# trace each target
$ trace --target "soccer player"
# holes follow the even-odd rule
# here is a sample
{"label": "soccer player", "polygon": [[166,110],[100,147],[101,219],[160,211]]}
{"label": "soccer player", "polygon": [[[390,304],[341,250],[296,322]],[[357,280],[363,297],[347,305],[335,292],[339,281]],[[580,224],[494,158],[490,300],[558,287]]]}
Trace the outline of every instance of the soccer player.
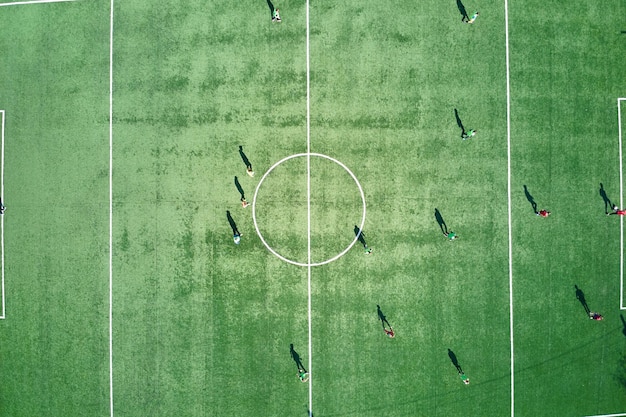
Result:
{"label": "soccer player", "polygon": [[613,208],[614,211],[611,213],[606,214],[609,215],[615,215],[622,216],[626,215],[626,210],[622,209],[618,209],[620,208],[616,205],[614,205]]}
{"label": "soccer player", "polygon": [[459,374],[462,380],[465,385],[469,385],[470,384],[470,380],[469,379],[464,373],[465,372],[459,371]]}
{"label": "soccer player", "polygon": [[249,206],[249,204],[243,196],[241,199],[242,207],[245,208]]}
{"label": "soccer player", "polygon": [[4,214],[4,212],[6,209],[6,208],[3,203],[1,199],[0,200],[0,215]]}
{"label": "soccer player", "polygon": [[465,132],[462,133],[462,136],[463,140],[466,140],[476,135],[476,130],[474,129],[470,129],[469,131]]}
{"label": "soccer player", "polygon": [[454,233],[456,232],[450,231],[448,234],[444,233],[444,234],[450,241],[458,239],[458,236]]}
{"label": "soccer player", "polygon": [[301,382],[307,382],[309,379],[309,374],[304,369],[300,368],[299,368],[298,372],[298,376]]}
{"label": "soccer player", "polygon": [[385,327],[384,330],[385,334],[390,338],[394,338],[395,337],[395,333],[392,327],[390,325],[388,331]]}
{"label": "soccer player", "polygon": [[274,10],[272,21],[277,22],[281,22],[281,19],[279,14],[279,10],[278,8]]}
{"label": "soccer player", "polygon": [[551,213],[551,212],[544,209],[539,211],[536,214],[537,216],[544,217],[544,218],[549,216]]}
{"label": "soccer player", "polygon": [[603,316],[600,314],[595,312],[591,312],[590,311],[589,316],[590,319],[598,321],[603,320]]}
{"label": "soccer player", "polygon": [[479,12],[475,12],[472,16],[466,23],[470,24],[474,23],[474,22],[479,15]]}
{"label": "soccer player", "polygon": [[241,234],[237,231],[236,230],[233,234],[234,243],[238,245],[240,242]]}

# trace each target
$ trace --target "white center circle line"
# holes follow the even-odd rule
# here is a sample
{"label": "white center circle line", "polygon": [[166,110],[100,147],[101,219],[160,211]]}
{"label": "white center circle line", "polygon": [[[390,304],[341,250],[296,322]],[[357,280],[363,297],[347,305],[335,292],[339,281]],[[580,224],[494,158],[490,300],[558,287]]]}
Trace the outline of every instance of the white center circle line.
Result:
{"label": "white center circle line", "polygon": [[259,229],[256,216],[256,202],[259,191],[266,177],[277,167],[281,164],[289,160],[300,157],[312,156],[324,158],[337,164],[343,168],[352,178],[355,182],[359,190],[362,201],[362,217],[359,229],[363,231],[366,215],[366,202],[364,193],[362,187],[353,172],[344,164],[336,159],[326,155],[317,153],[302,153],[289,156],[277,162],[268,169],[263,176],[256,187],[252,203],[252,215],[255,229],[257,234],[266,248],[274,255],[283,261],[291,264],[304,267],[321,266],[332,262],[338,259],[344,255],[355,245],[358,240],[357,235],[350,244],[341,252],[333,257],[321,262],[314,262],[304,263],[295,261],[282,256],[267,243]]}

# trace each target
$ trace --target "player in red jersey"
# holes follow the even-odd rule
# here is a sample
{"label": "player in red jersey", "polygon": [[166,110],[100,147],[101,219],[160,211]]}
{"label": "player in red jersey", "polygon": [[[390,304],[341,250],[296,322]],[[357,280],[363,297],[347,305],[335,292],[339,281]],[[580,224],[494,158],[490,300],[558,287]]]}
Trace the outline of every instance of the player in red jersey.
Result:
{"label": "player in red jersey", "polygon": [[546,217],[550,216],[551,212],[544,209],[537,212],[537,216]]}

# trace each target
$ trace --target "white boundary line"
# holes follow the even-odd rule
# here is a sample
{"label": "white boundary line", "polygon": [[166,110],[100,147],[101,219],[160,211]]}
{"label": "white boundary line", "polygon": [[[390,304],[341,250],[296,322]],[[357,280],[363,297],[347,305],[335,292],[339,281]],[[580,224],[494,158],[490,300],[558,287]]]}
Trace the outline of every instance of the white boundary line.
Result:
{"label": "white boundary line", "polygon": [[113,257],[113,122],[113,44],[114,0],[110,0],[110,15],[109,54],[109,388],[110,416],[114,417],[113,384],[113,267],[112,263]]}
{"label": "white boundary line", "polygon": [[511,395],[510,399],[511,405],[511,417],[514,417],[514,380],[514,322],[513,291],[512,232],[512,214],[511,191],[511,143],[510,114],[511,110],[510,99],[510,65],[509,42],[508,7],[508,0],[504,0],[505,12],[506,68],[506,92],[507,98],[506,107],[507,129],[507,190],[508,212],[508,235],[509,245],[508,249],[509,265],[509,291],[510,339],[510,365],[511,377],[510,381],[511,387]]}
{"label": "white boundary line", "polygon": [[74,0],[33,0],[31,1],[16,2],[6,3],[0,3],[0,7],[7,6],[26,5],[30,4],[45,3],[52,3],[67,2],[76,1]]}
{"label": "white boundary line", "polygon": [[[619,207],[623,209],[623,173],[622,150],[622,137],[621,106],[621,102],[626,100],[626,98],[617,98],[618,120],[618,127],[619,159],[619,174],[620,196],[620,202]],[[625,310],[624,301],[624,278],[623,280],[624,272],[624,237],[623,216],[620,216],[620,310]]]}
{"label": "white boundary line", "polygon": [[306,125],[307,147],[307,261],[308,265],[307,270],[307,289],[308,293],[307,300],[308,328],[308,354],[309,388],[309,402],[308,409],[309,417],[313,416],[312,399],[312,384],[313,380],[312,373],[312,327],[311,312],[312,308],[311,304],[311,276],[312,272],[311,259],[311,193],[310,140],[310,16],[309,18],[310,9],[309,0],[306,0]]}
{"label": "white boundary line", "polygon": [[[4,215],[0,216],[1,236],[0,244],[1,246],[1,260],[2,264],[1,269],[1,293],[2,310],[0,319],[5,319],[5,283],[4,285],[5,277],[5,256],[4,233]],[[1,145],[1,159],[0,182],[0,201],[4,201],[4,171],[5,131],[5,110],[0,110],[2,114],[2,122]]]}
{"label": "white boundary line", "polygon": [[588,417],[621,417],[626,416],[626,413],[621,413],[617,414],[611,414],[603,415],[585,416]]}

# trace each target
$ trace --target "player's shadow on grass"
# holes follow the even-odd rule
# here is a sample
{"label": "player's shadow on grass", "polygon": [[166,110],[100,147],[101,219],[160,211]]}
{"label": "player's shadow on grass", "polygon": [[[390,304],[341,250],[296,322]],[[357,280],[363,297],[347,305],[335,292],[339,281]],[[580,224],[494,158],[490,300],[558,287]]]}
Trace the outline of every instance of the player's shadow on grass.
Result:
{"label": "player's shadow on grass", "polygon": [[243,150],[243,146],[239,146],[239,153],[245,165],[248,170],[252,170],[252,166],[249,160]]}
{"label": "player's shadow on grass", "polygon": [[273,18],[274,16],[274,6],[270,0],[267,0],[267,3],[270,9],[270,18]]}
{"label": "player's shadow on grass", "polygon": [[622,314],[620,314],[620,318],[622,322],[623,327],[622,332],[624,335],[625,337],[626,335],[626,320]]}
{"label": "player's shadow on grass", "polygon": [[455,107],[454,111],[457,125],[461,130],[461,138],[464,138],[466,134],[466,131],[464,126],[458,114],[458,111]]}
{"label": "player's shadow on grass", "polygon": [[601,182],[599,192],[601,197],[602,197],[605,207],[605,214],[609,214],[609,208],[612,209],[613,205],[611,201],[608,197],[605,190],[604,191],[603,185]]}
{"label": "player's shadow on grass", "polygon": [[377,305],[377,312],[378,316],[381,321],[383,328],[384,330],[385,328],[385,324],[391,328],[391,326],[386,317],[382,311],[379,305]]}
{"label": "player's shadow on grass", "polygon": [[438,224],[443,234],[446,235],[448,234],[448,229],[446,224],[440,212],[436,207],[435,209],[435,217]]}
{"label": "player's shadow on grass", "polygon": [[538,213],[537,208],[537,204],[534,199],[532,195],[529,192],[526,185],[523,185],[524,189],[524,192],[527,199],[531,205],[535,214],[537,214]]}
{"label": "player's shadow on grass", "polygon": [[241,184],[240,184],[237,176],[234,177],[234,182],[237,189],[241,196],[242,201],[244,198],[245,200],[245,195],[242,187]]}
{"label": "player's shadow on grass", "polygon": [[364,234],[360,229],[359,227],[355,225],[354,227],[354,231],[355,235],[360,243],[361,243],[366,250],[368,247],[365,239]]}
{"label": "player's shadow on grass", "polygon": [[290,354],[292,358],[296,364],[298,368],[298,370],[302,370],[306,372],[306,370],[304,366],[301,361],[300,355],[294,350],[294,345],[290,343]]}
{"label": "player's shadow on grass", "polygon": [[582,305],[585,310],[587,315],[589,315],[590,311],[586,301],[585,296],[582,290],[575,285],[576,292],[575,293],[576,297]]}
{"label": "player's shadow on grass", "polygon": [[450,349],[448,349],[448,355],[452,363],[455,367],[457,371],[457,372],[462,373],[462,369],[454,352]]}
{"label": "player's shadow on grass", "polygon": [[230,211],[226,211],[227,218],[234,235],[240,235],[239,230],[238,232],[237,226],[235,222],[230,213]]}
{"label": "player's shadow on grass", "polygon": [[459,11],[462,16],[462,21],[468,21],[469,19],[469,17],[465,8],[461,0],[456,0],[456,3]]}

